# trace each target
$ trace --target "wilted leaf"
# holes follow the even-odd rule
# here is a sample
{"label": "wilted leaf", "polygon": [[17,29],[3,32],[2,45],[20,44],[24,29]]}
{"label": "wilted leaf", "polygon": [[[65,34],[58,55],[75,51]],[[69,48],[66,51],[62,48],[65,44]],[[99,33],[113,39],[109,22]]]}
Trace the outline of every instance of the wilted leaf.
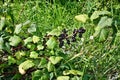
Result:
{"label": "wilted leaf", "polygon": [[10,45],[12,46],[16,46],[21,42],[21,38],[19,36],[13,35],[15,36],[10,37],[9,42],[10,40]]}
{"label": "wilted leaf", "polygon": [[96,19],[101,15],[110,15],[110,12],[106,11],[95,11],[91,16],[90,18],[92,22],[94,19]]}
{"label": "wilted leaf", "polygon": [[21,74],[25,74],[26,73],[25,69],[26,70],[34,66],[35,65],[31,60],[27,60],[25,61],[19,65],[19,71]]}
{"label": "wilted leaf", "polygon": [[79,15],[75,16],[75,19],[81,22],[85,23],[88,18],[88,15],[84,14]]}
{"label": "wilted leaf", "polygon": [[77,75],[81,75],[79,76],[83,75],[83,72],[76,70],[67,70],[63,72],[63,75],[70,75],[68,74]]}
{"label": "wilted leaf", "polygon": [[22,24],[19,24],[15,26],[15,30],[14,33],[19,34],[22,29]]}
{"label": "wilted leaf", "polygon": [[36,24],[31,24],[29,28],[28,27],[28,32],[31,33],[36,32]]}
{"label": "wilted leaf", "polygon": [[46,44],[49,49],[53,49],[56,45],[56,43],[57,43],[55,38],[53,37],[51,37],[47,42]]}
{"label": "wilted leaf", "polygon": [[68,76],[61,76],[57,77],[57,80],[69,80],[71,78]]}
{"label": "wilted leaf", "polygon": [[4,27],[5,23],[5,17],[1,17],[0,26],[0,30],[1,32]]}
{"label": "wilted leaf", "polygon": [[52,62],[51,63],[55,65],[56,64],[62,60],[64,58],[57,56],[59,57],[53,56],[52,56],[48,59]]}
{"label": "wilted leaf", "polygon": [[38,58],[38,53],[34,51],[30,52],[30,58]]}

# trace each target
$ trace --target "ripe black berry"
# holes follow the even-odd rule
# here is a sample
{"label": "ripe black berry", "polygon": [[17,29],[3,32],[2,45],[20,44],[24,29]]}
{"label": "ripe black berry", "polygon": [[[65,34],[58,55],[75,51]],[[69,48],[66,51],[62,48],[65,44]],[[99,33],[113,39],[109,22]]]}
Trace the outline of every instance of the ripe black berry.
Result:
{"label": "ripe black berry", "polygon": [[86,30],[82,27],[80,28],[79,28],[78,32],[80,33],[84,33]]}
{"label": "ripe black berry", "polygon": [[64,44],[64,41],[60,41],[59,47],[61,48]]}
{"label": "ripe black berry", "polygon": [[63,33],[67,33],[67,30],[65,29],[62,30]]}
{"label": "ripe black berry", "polygon": [[70,44],[70,40],[68,38],[66,39],[68,46]]}
{"label": "ripe black berry", "polygon": [[73,43],[74,41],[75,43],[76,39],[73,35],[72,40]]}

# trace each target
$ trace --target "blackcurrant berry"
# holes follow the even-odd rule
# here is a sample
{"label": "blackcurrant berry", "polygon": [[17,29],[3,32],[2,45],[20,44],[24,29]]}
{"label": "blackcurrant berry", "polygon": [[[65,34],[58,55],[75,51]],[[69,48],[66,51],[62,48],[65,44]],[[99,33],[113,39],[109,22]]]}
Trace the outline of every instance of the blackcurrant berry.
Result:
{"label": "blackcurrant berry", "polygon": [[67,33],[67,30],[65,29],[62,30],[63,33]]}
{"label": "blackcurrant berry", "polygon": [[76,40],[76,38],[74,37],[72,37],[72,42],[75,42]]}
{"label": "blackcurrant berry", "polygon": [[61,48],[64,44],[64,41],[60,41],[59,47]]}
{"label": "blackcurrant berry", "polygon": [[82,38],[82,33],[79,33],[79,37]]}
{"label": "blackcurrant berry", "polygon": [[66,39],[68,46],[70,44],[70,40],[68,39]]}

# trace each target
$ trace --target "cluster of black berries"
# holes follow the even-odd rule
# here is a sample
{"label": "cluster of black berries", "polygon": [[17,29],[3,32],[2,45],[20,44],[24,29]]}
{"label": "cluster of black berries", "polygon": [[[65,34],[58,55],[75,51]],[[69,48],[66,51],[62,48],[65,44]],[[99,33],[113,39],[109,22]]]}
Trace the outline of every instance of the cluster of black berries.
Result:
{"label": "cluster of black berries", "polygon": [[86,30],[82,27],[78,29],[74,29],[72,36],[72,42],[75,42],[76,41],[76,37],[78,33],[80,38],[81,38],[83,33],[85,33]]}
{"label": "cluster of black berries", "polygon": [[63,29],[61,34],[60,34],[58,39],[60,43],[59,46],[60,47],[62,47],[64,44],[64,38],[67,42],[67,44],[70,44],[70,40],[68,38],[67,30],[65,29]]}
{"label": "cluster of black berries", "polygon": [[[85,33],[86,30],[82,27],[78,29],[74,29],[72,36],[68,36],[67,32],[69,32],[65,29],[63,29],[61,34],[58,36],[59,45],[60,49],[63,45],[64,47],[64,42],[66,39],[66,42],[68,45],[72,42],[75,42],[76,41],[76,37],[78,33],[80,38],[81,38],[83,33]],[[46,43],[48,38],[49,40],[49,37],[53,36],[51,35],[46,35],[43,39],[43,44],[42,44],[44,47],[43,52],[46,48],[47,46]],[[70,40],[71,37],[71,41]],[[57,37],[57,36],[56,35],[56,37]]]}
{"label": "cluster of black berries", "polygon": [[[67,44],[70,44],[70,39],[69,41],[70,35],[69,38],[66,30],[67,29],[63,29],[61,34],[59,35],[59,39],[58,37],[60,43],[59,44],[60,49],[64,44],[64,38],[67,42]],[[71,42],[75,42],[76,41],[76,37],[78,33],[80,38],[81,38],[83,33],[85,33],[86,30],[82,27],[78,29],[74,29],[73,33],[71,39],[72,37]]]}

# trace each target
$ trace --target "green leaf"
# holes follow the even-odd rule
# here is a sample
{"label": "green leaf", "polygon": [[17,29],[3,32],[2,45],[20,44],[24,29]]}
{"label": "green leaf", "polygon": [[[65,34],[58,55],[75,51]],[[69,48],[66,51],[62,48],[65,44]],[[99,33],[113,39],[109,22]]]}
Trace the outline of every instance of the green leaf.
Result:
{"label": "green leaf", "polygon": [[5,25],[5,17],[1,17],[0,26],[0,30],[1,32],[4,27]]}
{"label": "green leaf", "polygon": [[44,58],[43,57],[40,61],[39,66],[38,64],[38,68],[42,68],[46,67],[47,63],[47,60]]}
{"label": "green leaf", "polygon": [[33,36],[32,40],[33,38],[33,43],[39,43],[37,42],[41,39],[37,36]]}
{"label": "green leaf", "polygon": [[34,51],[30,52],[30,58],[38,58],[38,53]]}
{"label": "green leaf", "polygon": [[14,33],[19,34],[22,29],[22,24],[19,24],[15,26],[15,30]]}
{"label": "green leaf", "polygon": [[27,43],[32,42],[32,37],[28,37],[28,38],[24,40],[24,44],[26,45]]}
{"label": "green leaf", "polygon": [[56,46],[57,42],[55,38],[54,37],[50,37],[50,38],[47,42],[46,44],[49,49],[52,49]]}
{"label": "green leaf", "polygon": [[33,72],[32,75],[32,80],[39,80],[43,74],[41,70],[37,70]]}
{"label": "green leaf", "polygon": [[16,61],[12,56],[8,56],[8,65],[10,65],[16,63]]}
{"label": "green leaf", "polygon": [[75,16],[75,19],[78,21],[85,23],[87,21],[88,17],[88,15],[84,14],[79,15]]}
{"label": "green leaf", "polygon": [[103,28],[108,27],[106,26],[111,26],[112,22],[112,19],[111,18],[103,17],[102,17],[97,26],[95,29],[95,33],[92,35],[95,37],[99,35]]}
{"label": "green leaf", "polygon": [[52,31],[48,33],[48,35],[52,35],[59,36],[61,32],[61,30],[59,29],[53,29]]}
{"label": "green leaf", "polygon": [[50,72],[54,70],[54,65],[49,61],[47,65],[48,72]]}
{"label": "green leaf", "polygon": [[16,46],[21,42],[21,38],[19,36],[13,35],[15,36],[10,37],[9,42],[10,40],[10,45],[12,46]]}
{"label": "green leaf", "polygon": [[28,32],[31,33],[36,32],[36,24],[31,24],[29,28],[28,27]]}
{"label": "green leaf", "polygon": [[67,71],[63,71],[63,75],[70,75],[68,74],[77,75],[81,75],[79,76],[83,75],[83,72],[76,70],[65,70]]}
{"label": "green leaf", "polygon": [[101,17],[101,18],[97,26],[103,28],[107,26],[111,26],[112,22],[112,18],[108,18],[106,15],[105,17]]}
{"label": "green leaf", "polygon": [[96,19],[101,15],[110,15],[111,13],[107,11],[95,11],[91,16],[90,18],[92,22],[94,19]]}
{"label": "green leaf", "polygon": [[99,40],[100,42],[106,40],[108,36],[108,31],[104,29],[102,29],[99,36]]}
{"label": "green leaf", "polygon": [[44,49],[44,46],[40,45],[37,45],[37,50],[41,50]]}
{"label": "green leaf", "polygon": [[28,19],[27,21],[23,23],[23,27],[29,27],[31,23],[30,19],[29,21]]}
{"label": "green leaf", "polygon": [[56,64],[60,62],[63,58],[58,56],[59,57],[54,56],[52,56],[48,59],[52,62],[51,63],[55,65]]}
{"label": "green leaf", "polygon": [[25,69],[26,70],[33,67],[35,65],[31,60],[27,60],[25,61],[19,65],[19,71],[21,74],[25,74],[26,73]]}
{"label": "green leaf", "polygon": [[4,47],[3,44],[4,46],[4,41],[2,37],[0,37],[0,49],[1,51]]}
{"label": "green leaf", "polygon": [[19,59],[24,56],[26,55],[24,51],[19,51],[15,53],[16,58]]}
{"label": "green leaf", "polygon": [[57,80],[69,80],[71,78],[68,76],[61,76],[57,77]]}

